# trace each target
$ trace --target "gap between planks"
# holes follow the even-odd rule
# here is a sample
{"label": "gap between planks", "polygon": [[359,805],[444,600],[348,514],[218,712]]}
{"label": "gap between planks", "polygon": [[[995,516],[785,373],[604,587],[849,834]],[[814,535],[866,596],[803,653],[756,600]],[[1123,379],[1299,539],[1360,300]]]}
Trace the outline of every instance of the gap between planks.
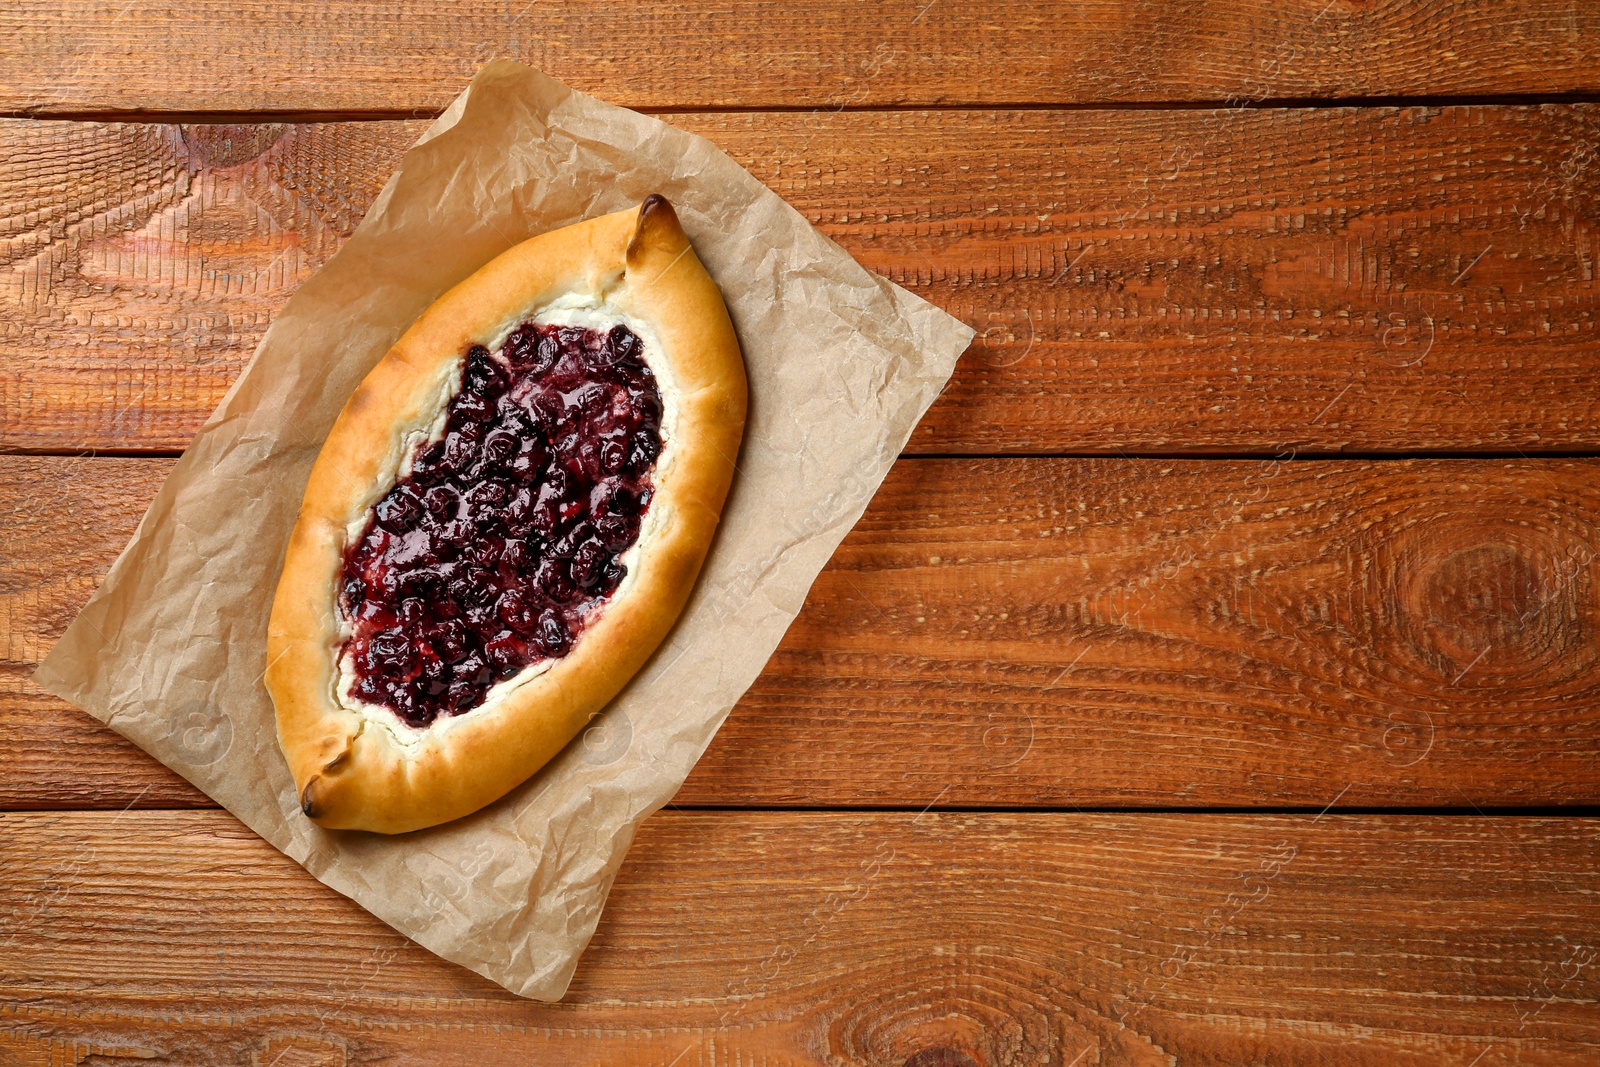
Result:
{"label": "gap between planks", "polygon": [[[729,105],[725,106],[655,105],[628,109],[646,115],[705,115],[883,113],[1017,111],[1050,112],[1118,112],[1294,110],[1482,106],[1530,107],[1573,104],[1600,104],[1600,93],[1570,92],[1565,93],[1418,95],[1330,97],[1288,97],[1240,103],[1223,98],[1126,102],[1052,102],[918,103],[854,105]],[[437,119],[443,108],[284,110],[263,109],[213,110],[111,109],[63,111],[23,109],[0,110],[0,118],[74,122],[215,124],[377,122]]]}
{"label": "gap between planks", "polygon": [[[1330,805],[1232,806],[1111,806],[972,804],[944,805],[936,801],[926,805],[841,805],[809,804],[797,806],[736,803],[666,803],[660,810],[684,813],[721,814],[758,813],[785,816],[828,815],[919,814],[930,812],[953,815],[1056,815],[1079,816],[1171,816],[1222,817],[1241,816],[1322,817],[1328,815],[1357,817],[1380,816],[1431,818],[1533,818],[1553,820],[1590,820],[1600,817],[1600,805],[1482,806],[1470,803],[1460,806],[1353,805],[1340,807],[1337,796]],[[83,813],[137,813],[153,815],[226,810],[218,803],[175,806],[168,803],[142,807],[136,798],[126,806],[54,805],[47,807],[28,807],[0,802],[0,813],[44,816]]]}

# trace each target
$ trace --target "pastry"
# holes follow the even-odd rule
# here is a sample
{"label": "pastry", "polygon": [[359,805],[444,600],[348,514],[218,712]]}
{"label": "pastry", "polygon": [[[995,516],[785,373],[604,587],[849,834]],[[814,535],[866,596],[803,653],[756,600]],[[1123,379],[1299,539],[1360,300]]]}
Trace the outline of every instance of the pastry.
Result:
{"label": "pastry", "polygon": [[287,552],[270,619],[265,679],[276,709],[279,736],[306,815],[325,827],[398,833],[457,819],[501,797],[547,763],[615,696],[665,638],[689,595],[718,523],[743,432],[747,387],[739,345],[722,298],[664,197],[651,196],[640,207],[586,221],[519,243],[442,296],[411,326],[350,397],[316,458]]}

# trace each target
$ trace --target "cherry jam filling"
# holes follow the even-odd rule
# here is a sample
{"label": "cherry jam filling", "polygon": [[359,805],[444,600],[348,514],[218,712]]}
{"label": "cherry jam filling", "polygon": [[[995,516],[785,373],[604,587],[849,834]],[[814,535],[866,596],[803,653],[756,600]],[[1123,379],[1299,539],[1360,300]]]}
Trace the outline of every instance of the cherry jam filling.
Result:
{"label": "cherry jam filling", "polygon": [[619,558],[636,542],[653,493],[651,474],[661,450],[662,399],[654,376],[642,359],[642,341],[622,324],[605,333],[574,325],[519,325],[496,354],[476,345],[465,354],[461,387],[449,404],[443,439],[417,446],[410,472],[376,504],[363,535],[345,553],[340,604],[354,631],[345,646],[353,659],[352,696],[390,709],[415,728],[481,705],[490,687],[538,661],[564,656],[627,573]]}

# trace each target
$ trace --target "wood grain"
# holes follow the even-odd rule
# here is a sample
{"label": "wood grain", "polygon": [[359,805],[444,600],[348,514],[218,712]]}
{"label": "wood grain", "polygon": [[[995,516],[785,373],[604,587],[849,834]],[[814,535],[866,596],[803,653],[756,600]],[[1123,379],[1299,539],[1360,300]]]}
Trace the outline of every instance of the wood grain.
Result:
{"label": "wood grain", "polygon": [[[1174,112],[1029,112],[674,115],[674,120],[714,138],[868,266],[973,324],[980,336],[912,441],[913,452],[1464,450],[1522,451],[1600,448],[1600,153],[1600,108],[1562,107]],[[10,122],[0,125],[0,450],[180,449],[232,382],[283,299],[347,237],[421,124],[376,122],[232,127]]]}
{"label": "wood grain", "polygon": [[[0,799],[0,805],[31,807],[146,807],[210,805],[208,797],[100,723],[35,686],[28,676],[93,592],[132,533],[172,464],[163,460],[28,460],[0,459],[0,737],[5,740],[0,758]],[[23,530],[33,531],[24,543]]]}
{"label": "wood grain", "polygon": [[1589,1065],[1600,1055],[1595,942],[1600,903],[1588,889],[1600,850],[1600,829],[1588,821],[1463,818],[980,814],[662,813],[644,824],[566,1000],[557,1007],[521,1001],[468,971],[432,956],[331,891],[220,812],[0,816],[0,1002],[0,1054],[19,1067],[81,1062],[80,1055],[156,1058],[173,1066],[290,1061],[294,1064],[605,1062],[648,1064],[1152,1064]]}
{"label": "wood grain", "polygon": [[1464,0],[1365,3],[1358,0],[1248,0],[1178,5],[1150,0],[1090,0],[1046,5],[1019,0],[899,0],[863,5],[841,0],[688,5],[662,0],[620,6],[592,0],[552,5],[463,0],[456,3],[286,0],[243,10],[231,0],[196,0],[180,5],[56,0],[6,7],[0,17],[0,53],[10,57],[0,89],[0,110],[41,114],[113,110],[440,110],[484,61],[498,57],[520,58],[577,87],[630,107],[819,107],[1201,100],[1251,102],[1289,98],[1600,91],[1600,14],[1587,4],[1507,0],[1488,6]]}
{"label": "wood grain", "polygon": [[[769,667],[732,715],[675,802],[690,805],[1025,807],[1409,805],[1449,807],[1600,803],[1600,544],[1600,460],[1310,461],[902,460],[817,583]],[[22,677],[70,620],[124,541],[170,465],[165,460],[18,458],[0,460],[0,496],[15,506],[0,518],[0,648],[8,649],[0,695],[0,804],[14,808],[197,804],[204,799],[83,714],[45,696]]]}

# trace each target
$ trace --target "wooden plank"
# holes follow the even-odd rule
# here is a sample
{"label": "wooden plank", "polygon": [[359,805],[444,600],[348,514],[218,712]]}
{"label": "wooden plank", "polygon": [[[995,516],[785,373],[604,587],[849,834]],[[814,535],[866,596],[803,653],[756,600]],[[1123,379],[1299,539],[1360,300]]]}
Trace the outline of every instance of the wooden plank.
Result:
{"label": "wooden plank", "polygon": [[180,6],[56,0],[8,7],[0,18],[0,53],[11,57],[0,91],[0,109],[41,114],[109,110],[327,110],[436,111],[447,104],[482,63],[499,55],[524,60],[581,89],[632,107],[843,107],[901,105],[1283,100],[1287,98],[1592,92],[1600,89],[1600,14],[1587,5],[1505,0],[1490,7],[1464,0],[1436,0],[1424,6],[1316,0],[1286,4],[1262,0],[1176,6],[1128,0],[1035,4],[1022,0],[897,0],[864,6],[843,0],[725,5],[666,3],[615,5],[591,0],[539,7],[485,0],[452,3],[289,0],[241,11],[231,0],[195,0]]}
{"label": "wooden plank", "polygon": [[7,779],[0,787],[0,809],[190,808],[216,806],[208,797],[144,752],[86,714],[48,694],[27,679],[32,667],[0,666],[0,737],[5,738],[7,751],[0,761]]}
{"label": "wooden plank", "polygon": [[221,812],[0,816],[0,908],[6,944],[0,976],[0,1046],[19,1067],[73,1063],[89,1051],[182,1064],[290,1062],[294,1064],[604,1062],[651,1064],[1097,1064],[1590,1065],[1600,1054],[1594,938],[1600,902],[1589,889],[1600,852],[1600,827],[1586,820],[1442,818],[880,813],[663,813],[644,824],[566,999],[559,1007],[521,1001],[468,971],[432,956],[320,884]]}
{"label": "wooden plank", "polygon": [[[92,593],[130,536],[172,463],[162,460],[12,459],[0,460],[0,736],[7,740],[0,761],[0,807],[143,807],[211,805],[204,794],[92,718],[41,690],[27,677]],[[14,538],[29,530],[26,543]]]}
{"label": "wooden plank", "polygon": [[[912,452],[1412,450],[1568,450],[1600,447],[1600,295],[1593,272],[1600,255],[1600,108],[1566,107],[1255,111],[756,114],[675,116],[675,120],[715,139],[870,267],[950,310],[981,334],[911,443]],[[247,127],[11,123],[0,126],[0,449],[181,448],[240,370],[278,306],[346,237],[421,124],[372,122]]]}
{"label": "wooden plank", "polygon": [[[1593,804],[1600,801],[1600,544],[1600,460],[1271,461],[1017,460],[903,460],[814,587],[803,613],[678,796],[678,804],[945,807],[1236,806]],[[15,504],[0,520],[0,646],[19,675],[52,643],[115,554],[170,465],[164,460],[15,458],[0,461],[0,497]],[[0,748],[0,804],[10,807],[165,805],[204,802],[84,716],[18,682],[0,692],[0,720],[12,742]]]}

